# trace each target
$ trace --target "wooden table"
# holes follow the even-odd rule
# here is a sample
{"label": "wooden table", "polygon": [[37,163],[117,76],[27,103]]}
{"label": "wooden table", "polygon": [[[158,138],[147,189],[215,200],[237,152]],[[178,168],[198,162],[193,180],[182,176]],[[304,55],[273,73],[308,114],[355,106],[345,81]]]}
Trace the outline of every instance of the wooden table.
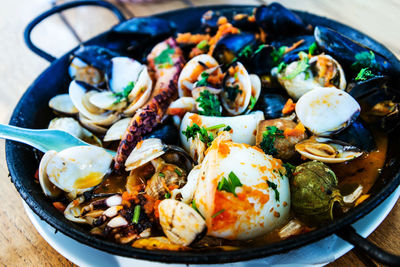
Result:
{"label": "wooden table", "polygon": [[[1,34],[0,51],[0,93],[0,119],[1,123],[7,123],[12,111],[18,100],[29,85],[49,64],[29,51],[23,43],[22,33],[24,28],[31,19],[51,7],[50,0],[20,0],[18,1],[4,1],[0,10],[0,30]],[[0,231],[0,266],[35,266],[42,265],[51,266],[57,265],[73,266],[70,262],[48,245],[31,224],[23,208],[21,198],[10,181],[4,155],[4,141],[0,141],[0,186],[1,190],[0,199],[2,206],[0,210],[0,220],[2,224]],[[295,1],[284,0],[278,1],[291,8],[308,11],[313,13],[331,18],[352,26],[379,40],[400,57],[400,36],[398,16],[400,9],[400,2],[395,0],[377,1],[357,0],[315,1],[311,0]],[[54,16],[36,30],[33,35],[33,40],[52,54],[60,56],[78,43],[66,27],[59,16]],[[98,8],[90,7],[67,11],[64,15],[78,34],[85,39],[92,37],[105,30],[116,23],[116,19],[108,12]],[[399,201],[395,207],[381,225],[368,239],[387,250],[400,255],[400,208]],[[173,0],[154,3],[118,4],[126,9],[125,14],[146,15],[188,6],[189,1],[181,0]],[[329,266],[359,266],[363,264],[354,252],[350,252]],[[258,4],[262,1],[235,1],[221,0],[215,1],[207,0],[205,1],[190,1],[195,5],[219,4],[224,3],[247,4]]]}

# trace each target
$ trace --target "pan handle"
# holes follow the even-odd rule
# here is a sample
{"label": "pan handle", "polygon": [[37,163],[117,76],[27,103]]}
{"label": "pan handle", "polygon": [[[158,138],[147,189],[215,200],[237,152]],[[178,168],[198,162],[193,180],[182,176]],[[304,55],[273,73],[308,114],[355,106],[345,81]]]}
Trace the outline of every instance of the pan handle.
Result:
{"label": "pan handle", "polygon": [[355,229],[351,226],[347,226],[336,232],[339,237],[355,246],[355,248],[369,256],[371,258],[379,262],[389,266],[400,266],[400,256],[394,255],[385,251],[357,233]]}
{"label": "pan handle", "polygon": [[71,8],[82,6],[98,6],[106,8],[112,11],[117,18],[121,22],[125,21],[126,19],[122,12],[114,5],[108,2],[96,0],[79,0],[76,1],[65,3],[54,7],[35,18],[29,23],[25,29],[24,34],[24,39],[26,44],[31,51],[50,62],[53,62],[56,58],[39,48],[32,42],[31,37],[31,32],[36,26],[38,24],[48,17],[56,13],[58,13]]}

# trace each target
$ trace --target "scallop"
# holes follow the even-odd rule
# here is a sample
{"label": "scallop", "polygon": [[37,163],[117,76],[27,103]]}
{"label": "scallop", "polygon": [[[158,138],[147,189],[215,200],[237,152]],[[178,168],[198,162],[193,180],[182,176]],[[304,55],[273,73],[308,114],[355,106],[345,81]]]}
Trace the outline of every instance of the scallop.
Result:
{"label": "scallop", "polygon": [[282,72],[277,75],[279,81],[286,90],[290,97],[297,100],[306,93],[314,89],[318,89],[326,87],[333,87],[342,90],[346,89],[346,81],[343,69],[339,63],[334,59],[331,56],[322,54],[311,58],[308,62],[309,67],[298,74],[298,70],[304,59],[302,59],[308,55],[302,54],[299,55],[302,60],[291,62]]}
{"label": "scallop", "polygon": [[190,151],[191,139],[188,140],[185,135],[181,132],[186,130],[188,126],[190,126],[194,123],[198,124],[201,127],[206,127],[204,128],[220,125],[230,126],[231,128],[232,138],[234,142],[243,143],[251,145],[255,144],[256,131],[258,123],[264,119],[264,115],[262,111],[256,111],[247,115],[243,115],[231,117],[216,117],[206,116],[195,114],[190,112],[186,113],[182,120],[180,128],[180,139],[184,148],[188,151]]}
{"label": "scallop", "polygon": [[208,230],[207,235],[234,240],[247,240],[267,233],[283,225],[289,217],[290,201],[289,181],[285,174],[286,173],[281,161],[263,153],[260,149],[248,145],[233,142],[228,132],[222,132],[214,141],[209,149],[201,166],[200,176],[193,200],[199,211],[205,219]]}
{"label": "scallop", "polygon": [[70,96],[67,94],[59,94],[61,95],[57,95],[50,100],[49,103],[49,107],[58,112],[69,115],[74,115],[78,113],[78,110],[74,105],[71,100]]}
{"label": "scallop", "polygon": [[108,82],[110,90],[116,93],[123,92],[127,85],[131,82],[135,82],[138,78],[140,73],[145,66],[144,66],[137,61],[131,58],[127,57],[115,57],[111,59],[111,66],[107,73]]}
{"label": "scallop", "polygon": [[202,72],[215,67],[219,66],[218,62],[211,56],[206,54],[202,54],[193,58],[185,65],[180,74],[178,81],[178,89],[179,97],[188,96],[192,96],[191,92],[194,88],[194,84],[198,79],[202,73]]}
{"label": "scallop", "polygon": [[[222,105],[230,114],[234,115],[238,115],[242,113],[246,110],[249,105],[252,94],[252,81],[249,74],[245,68],[240,62],[237,62],[229,67],[224,79],[223,86],[223,91],[221,95]],[[259,95],[261,86],[257,90]]]}
{"label": "scallop", "polygon": [[316,138],[314,137],[296,144],[295,147],[296,151],[300,153],[304,157],[309,159],[316,160],[326,163],[340,163],[352,160],[361,156],[363,153],[361,150],[353,146],[338,140],[334,140],[327,138]]}
{"label": "scallop", "polygon": [[[50,182],[60,189],[66,192],[79,194],[88,190],[101,183],[102,179],[109,171],[112,160],[112,156],[103,149],[95,146],[76,146],[61,151],[50,158],[45,167],[43,165],[43,175],[47,175]],[[48,153],[54,154],[54,152],[48,152],[44,155]]]}
{"label": "scallop", "polygon": [[320,136],[328,136],[344,129],[352,123],[357,118],[360,113],[361,108],[357,101],[350,95],[343,91],[330,87],[328,88],[323,88],[311,91],[303,95],[299,100],[296,105],[295,111],[301,123],[313,133]]}

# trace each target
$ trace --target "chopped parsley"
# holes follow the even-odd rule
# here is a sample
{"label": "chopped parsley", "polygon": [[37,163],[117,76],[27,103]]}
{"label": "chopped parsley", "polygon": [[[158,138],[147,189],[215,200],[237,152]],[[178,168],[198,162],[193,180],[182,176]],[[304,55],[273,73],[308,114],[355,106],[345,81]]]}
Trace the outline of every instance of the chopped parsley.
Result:
{"label": "chopped parsley", "polygon": [[355,79],[357,81],[364,81],[375,76],[369,68],[362,68],[358,74],[357,75]]}
{"label": "chopped parsley", "polygon": [[164,199],[168,199],[171,198],[171,194],[168,192],[166,192],[164,196],[166,198]]}
{"label": "chopped parsley", "polygon": [[310,55],[314,55],[317,50],[318,49],[317,44],[318,43],[314,42],[310,45],[308,52]]}
{"label": "chopped parsley", "polygon": [[259,53],[265,46],[266,48],[266,45],[262,44],[261,44],[254,53],[255,54]]}
{"label": "chopped parsley", "polygon": [[162,65],[162,67],[172,66],[173,64],[172,58],[171,55],[174,54],[175,50],[168,45],[168,47],[159,54],[154,60],[155,64],[160,65]]}
{"label": "chopped parsley", "polygon": [[199,210],[198,209],[194,199],[192,201],[192,205],[191,205],[193,209],[203,217]]}
{"label": "chopped parsley", "polygon": [[275,66],[279,65],[282,60],[287,48],[287,46],[281,46],[280,48],[276,49],[273,50],[270,55],[271,56]]}
{"label": "chopped parsley", "polygon": [[208,84],[207,80],[210,75],[210,74],[206,72],[202,72],[201,75],[201,80],[200,80],[196,83],[196,87],[198,87],[207,86]]}
{"label": "chopped parsley", "polygon": [[292,177],[293,175],[293,173],[296,167],[293,165],[289,163],[284,163],[283,166],[286,170],[286,176],[288,177]]}
{"label": "chopped parsley", "polygon": [[257,101],[257,98],[255,96],[251,96],[250,101],[250,103],[248,109],[251,110],[253,109]]}
{"label": "chopped parsley", "polygon": [[127,99],[130,93],[133,89],[135,84],[134,82],[129,82],[127,86],[124,88],[122,92],[114,93],[113,94],[116,98],[114,104],[118,104],[119,103],[123,100]]}
{"label": "chopped parsley", "polygon": [[375,68],[379,69],[379,66],[375,58],[375,55],[373,51],[366,51],[358,53],[355,56],[355,61],[351,66],[351,68],[357,71],[357,70],[361,70],[363,68]]}
{"label": "chopped parsley", "polygon": [[237,85],[231,86],[226,86],[225,88],[227,95],[228,99],[233,102],[236,99],[237,95],[242,93],[242,90],[239,89],[239,85],[235,84]]}
{"label": "chopped parsley", "polygon": [[282,70],[286,68],[287,64],[285,62],[281,62],[278,66],[277,69],[278,73],[282,72]]}
{"label": "chopped parsley", "polygon": [[177,168],[174,169],[175,173],[177,173],[178,176],[182,176],[182,172]]}
{"label": "chopped parsley", "polygon": [[203,110],[199,110],[200,115],[213,116],[221,116],[221,105],[219,101],[217,96],[212,94],[207,90],[202,91],[204,92],[200,92],[200,97],[195,100],[199,103],[199,107]]}
{"label": "chopped parsley", "polygon": [[220,210],[211,216],[213,218],[214,218],[223,213],[224,211],[225,213],[225,209],[222,209]]}
{"label": "chopped parsley", "polygon": [[163,177],[165,177],[165,174],[161,172],[159,172],[158,176]]}
{"label": "chopped parsley", "polygon": [[217,188],[220,191],[225,191],[233,194],[237,197],[236,193],[235,192],[236,187],[238,187],[242,186],[242,184],[237,176],[231,171],[228,176],[228,178],[227,180],[224,176],[219,182]]}
{"label": "chopped parsley", "polygon": [[253,53],[253,49],[252,49],[251,45],[247,45],[238,53],[238,57],[243,57],[250,58]]}
{"label": "chopped parsley", "polygon": [[230,131],[232,129],[229,125],[227,126],[222,130],[225,131]]}
{"label": "chopped parsley", "polygon": [[209,45],[207,40],[205,40],[201,41],[200,43],[198,43],[196,47],[201,50],[206,51],[208,51],[210,46],[211,45]]}
{"label": "chopped parsley", "polygon": [[193,139],[198,136],[200,140],[201,141],[209,146],[210,146],[214,138],[213,137],[210,133],[209,135],[207,131],[204,127],[199,127],[195,122],[192,126],[188,126],[186,130],[181,132],[187,137],[187,140],[189,140],[189,138],[193,138]]}
{"label": "chopped parsley", "polygon": [[284,138],[283,131],[278,129],[276,126],[267,126],[265,131],[263,133],[263,138],[260,144],[261,149],[267,154],[274,156],[277,152],[276,148],[274,147],[274,143],[277,137],[278,138]]}
{"label": "chopped parsley", "polygon": [[225,124],[219,124],[217,125],[216,125],[205,128],[207,131],[215,130],[226,126]]}
{"label": "chopped parsley", "polygon": [[140,205],[136,205],[134,209],[134,214],[132,219],[132,223],[137,224],[138,224],[140,215],[141,207]]}
{"label": "chopped parsley", "polygon": [[277,185],[274,183],[267,180],[268,181],[266,181],[268,185],[275,193],[275,197],[276,201],[280,201],[280,197],[279,192],[277,189]]}
{"label": "chopped parsley", "polygon": [[294,78],[298,75],[305,71],[307,80],[309,77],[309,75],[307,75],[307,70],[308,70],[310,66],[308,62],[309,62],[309,59],[307,55],[306,56],[304,52],[299,52],[299,54],[300,60],[299,60],[295,69],[293,72],[286,76],[282,77],[284,79],[290,80]]}

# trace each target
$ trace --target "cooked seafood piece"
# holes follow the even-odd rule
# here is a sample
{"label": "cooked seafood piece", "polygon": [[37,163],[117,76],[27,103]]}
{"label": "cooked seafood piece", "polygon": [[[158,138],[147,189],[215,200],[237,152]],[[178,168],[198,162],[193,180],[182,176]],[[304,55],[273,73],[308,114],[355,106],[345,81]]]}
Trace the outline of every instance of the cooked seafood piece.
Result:
{"label": "cooked seafood piece", "polygon": [[44,193],[47,197],[54,198],[58,197],[62,192],[62,190],[61,190],[57,187],[50,181],[46,171],[47,166],[49,162],[57,153],[56,151],[48,151],[42,158],[40,163],[38,176],[39,178],[39,183]]}
{"label": "cooked seafood piece", "polygon": [[196,112],[197,110],[197,104],[198,104],[193,97],[181,97],[171,103],[169,107],[168,106],[167,114],[175,116],[183,117],[186,112]]}
{"label": "cooked seafood piece", "polygon": [[254,110],[261,110],[264,114],[266,119],[273,119],[283,117],[282,110],[284,107],[288,99],[288,97],[280,94],[272,93],[268,93],[261,91],[260,97],[259,98],[254,108]]}
{"label": "cooked seafood piece", "polygon": [[[224,78],[223,87],[223,91],[221,95],[222,105],[230,114],[234,115],[238,115],[244,112],[247,108],[250,103],[250,101],[252,94],[252,81],[250,78],[250,76],[245,68],[240,62],[236,62],[228,68]],[[258,87],[255,91],[261,91],[261,82],[258,84],[254,84],[254,87]]]}
{"label": "cooked seafood piece", "polygon": [[212,52],[213,57],[217,59],[219,63],[225,64],[229,64],[237,60],[244,60],[246,55],[243,51],[247,48],[252,49],[255,45],[257,41],[254,33],[250,33],[242,32],[241,33],[231,34],[227,34],[223,36],[218,41],[215,46],[214,50]]}
{"label": "cooked seafood piece", "polygon": [[101,147],[102,143],[100,139],[96,136],[84,128],[73,118],[64,117],[62,118],[56,118],[50,121],[48,128],[49,129],[54,129],[61,130],[65,131],[86,142],[90,144],[97,145]]}
{"label": "cooked seafood piece", "polygon": [[295,111],[299,119],[306,128],[316,135],[327,136],[338,132],[344,129],[352,123],[359,115],[361,108],[357,101],[346,92],[333,88],[320,88],[322,89],[313,90],[303,95],[299,100],[296,105]]}
{"label": "cooked seafood piece", "polygon": [[94,92],[90,95],[89,100],[90,103],[100,109],[105,110],[120,111],[125,108],[127,104],[125,99],[121,99],[114,93],[110,91],[105,91],[101,92]]}
{"label": "cooked seafood piece", "polygon": [[343,198],[337,187],[338,182],[336,175],[328,166],[321,162],[317,161],[309,161],[297,166],[293,173],[293,177],[290,183],[290,188],[292,205],[292,209],[299,218],[310,225],[317,225],[329,221],[333,219],[333,207],[335,203],[343,205]]}
{"label": "cooked seafood piece", "polygon": [[303,52],[299,54],[300,59],[291,63],[282,71],[277,74],[278,80],[290,96],[296,100],[306,93],[314,89],[318,89],[326,87],[334,87],[341,90],[344,90],[346,86],[346,81],[343,69],[339,63],[329,55],[322,54],[317,56],[313,56],[308,61],[308,55]]}
{"label": "cooked seafood piece", "polygon": [[192,138],[188,138],[181,132],[187,130],[187,128],[196,124],[200,127],[208,128],[212,128],[213,126],[224,125],[216,130],[221,130],[228,126],[231,128],[232,138],[234,142],[245,143],[251,145],[255,145],[255,138],[257,126],[260,121],[264,119],[263,112],[259,111],[255,111],[247,115],[244,115],[232,117],[217,117],[205,116],[187,112],[182,120],[180,128],[180,139],[183,146],[187,151],[191,150],[191,146]]}
{"label": "cooked seafood piece", "polygon": [[361,156],[363,153],[361,150],[351,145],[338,140],[334,140],[327,138],[316,137],[312,137],[295,145],[296,151],[300,153],[304,157],[310,159],[315,160],[326,163],[340,163],[352,160]]}
{"label": "cooked seafood piece", "polygon": [[260,146],[266,154],[272,155],[274,157],[279,158],[283,160],[288,160],[292,158],[296,155],[295,145],[301,141],[307,138],[304,126],[296,123],[288,119],[280,118],[281,119],[276,119],[260,121],[257,128],[256,142],[257,146]]}
{"label": "cooked seafood piece", "polygon": [[129,94],[128,96],[129,106],[124,110],[124,114],[129,116],[133,115],[136,111],[144,105],[151,95],[153,83],[151,78],[148,72],[147,67],[144,66],[144,67],[140,73],[138,78],[132,90]]}
{"label": "cooked seafood piece", "polygon": [[200,176],[194,197],[194,202],[201,214],[205,219],[208,229],[208,235],[228,239],[246,240],[269,232],[282,225],[288,219],[290,207],[289,181],[285,175],[286,171],[281,161],[263,153],[259,148],[233,142],[229,133],[223,130],[213,142],[206,155],[201,165]]}
{"label": "cooked seafood piece", "polygon": [[50,182],[58,188],[68,193],[72,196],[82,193],[89,190],[102,182],[103,177],[109,172],[112,160],[112,156],[103,149],[95,146],[76,146],[64,150],[54,155],[54,151],[49,151],[44,155],[49,154],[54,156],[43,157],[45,160],[41,162],[39,167],[42,171],[43,180],[46,181],[47,177]]}
{"label": "cooked seafood piece", "polygon": [[74,115],[78,113],[78,110],[74,105],[71,100],[70,96],[67,94],[59,94],[61,95],[57,95],[50,100],[49,103],[49,107],[58,112],[69,115]]}
{"label": "cooked seafood piece", "polygon": [[[179,97],[190,96],[192,95],[191,92],[194,88],[196,82],[202,78],[201,76],[203,72],[214,68],[219,66],[218,62],[211,56],[206,54],[202,54],[193,58],[189,61],[186,64],[182,70],[179,76],[178,85],[178,89]],[[221,70],[216,70],[219,71]]]}
{"label": "cooked seafood piece", "polygon": [[104,72],[94,67],[83,61],[77,57],[74,57],[71,61],[68,71],[71,78],[75,80],[81,81],[95,86],[101,85],[105,81]]}
{"label": "cooked seafood piece", "polygon": [[163,236],[160,236],[156,237],[142,238],[135,241],[132,245],[133,247],[138,248],[152,250],[162,250],[177,251],[181,251],[189,249],[185,246],[175,244],[170,241],[167,237]]}
{"label": "cooked seafood piece", "polygon": [[196,165],[190,172],[188,175],[186,184],[181,188],[177,188],[173,190],[172,191],[171,199],[176,199],[179,194],[181,198],[180,201],[184,203],[188,204],[192,202],[195,191],[197,187],[199,175],[200,173],[201,165]]}
{"label": "cooked seafood piece", "polygon": [[146,67],[134,59],[127,57],[115,57],[111,59],[111,63],[108,67],[107,73],[107,77],[110,90],[116,93],[124,92],[124,90],[130,82],[136,82],[139,76],[139,73]]}
{"label": "cooked seafood piece", "polygon": [[120,120],[115,123],[107,130],[106,134],[103,139],[106,142],[120,140],[125,132],[128,126],[131,119],[132,118],[125,118]]}
{"label": "cooked seafood piece", "polygon": [[207,232],[207,227],[205,222],[201,215],[194,209],[188,205],[182,202],[176,200],[170,199],[166,199],[161,201],[158,207],[159,217],[161,226],[165,234],[171,242],[179,245],[188,246],[193,243],[202,238]]}

